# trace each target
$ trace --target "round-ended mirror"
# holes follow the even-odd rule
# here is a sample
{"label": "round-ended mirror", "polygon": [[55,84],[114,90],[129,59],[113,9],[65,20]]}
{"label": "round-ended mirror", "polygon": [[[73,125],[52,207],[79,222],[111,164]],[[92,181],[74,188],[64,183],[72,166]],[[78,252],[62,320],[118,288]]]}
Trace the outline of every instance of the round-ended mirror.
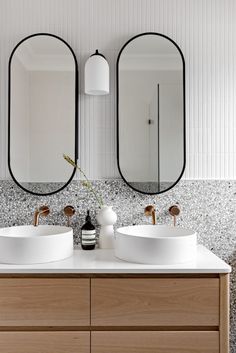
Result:
{"label": "round-ended mirror", "polygon": [[143,33],[131,39],[122,47],[117,60],[117,116],[118,166],[121,176],[130,187],[139,192],[149,194],[156,194],[164,192],[170,189],[180,180],[185,168],[185,66],[183,54],[177,44],[169,38],[161,34],[155,33]]}
{"label": "round-ended mirror", "polygon": [[40,33],[25,38],[14,48],[9,61],[9,92],[8,161],[10,173],[14,181],[27,192],[38,195],[50,195],[63,189],[73,178],[75,171],[63,158],[64,153],[77,160],[77,150],[78,140],[77,136],[78,104],[78,73],[76,57],[68,44],[59,37],[49,34]]}

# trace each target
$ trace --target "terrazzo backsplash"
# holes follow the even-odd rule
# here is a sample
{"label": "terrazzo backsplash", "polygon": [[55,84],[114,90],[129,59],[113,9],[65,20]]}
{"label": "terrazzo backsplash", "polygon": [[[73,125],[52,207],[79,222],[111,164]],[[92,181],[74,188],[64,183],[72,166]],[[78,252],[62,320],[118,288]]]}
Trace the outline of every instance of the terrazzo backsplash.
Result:
{"label": "terrazzo backsplash", "polygon": [[[235,272],[236,262],[236,181],[218,181],[210,180],[180,181],[172,190],[160,195],[144,195],[133,191],[121,179],[112,179],[92,182],[97,191],[102,197],[105,204],[112,205],[118,216],[116,227],[134,224],[142,224],[152,222],[144,216],[144,207],[149,204],[155,204],[157,212],[157,223],[171,224],[172,220],[167,209],[177,201],[180,205],[181,213],[177,220],[177,225],[193,229],[198,232],[198,242],[204,245],[231,265],[233,269],[231,277],[231,353],[236,353],[236,276]],[[32,224],[35,207],[46,205],[50,207],[50,215],[46,218],[40,218],[40,223],[66,225],[67,221],[62,210],[67,204],[75,207],[76,213],[72,220],[71,224],[74,229],[74,244],[78,247],[80,229],[85,220],[86,210],[90,209],[93,222],[96,224],[95,215],[98,210],[98,205],[87,189],[83,187],[81,182],[74,181],[60,193],[50,196],[37,196],[26,193],[11,181],[0,181],[0,227],[27,224]]]}

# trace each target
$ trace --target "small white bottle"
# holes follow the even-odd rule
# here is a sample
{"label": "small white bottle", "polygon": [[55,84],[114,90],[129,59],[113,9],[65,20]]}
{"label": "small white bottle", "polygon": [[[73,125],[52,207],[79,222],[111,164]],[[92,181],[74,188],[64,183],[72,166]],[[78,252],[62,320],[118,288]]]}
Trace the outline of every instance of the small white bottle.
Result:
{"label": "small white bottle", "polygon": [[99,238],[99,247],[102,249],[110,249],[114,248],[114,229],[113,227],[117,220],[117,216],[115,212],[112,210],[112,206],[103,205],[101,209],[96,218],[100,226],[101,226]]}

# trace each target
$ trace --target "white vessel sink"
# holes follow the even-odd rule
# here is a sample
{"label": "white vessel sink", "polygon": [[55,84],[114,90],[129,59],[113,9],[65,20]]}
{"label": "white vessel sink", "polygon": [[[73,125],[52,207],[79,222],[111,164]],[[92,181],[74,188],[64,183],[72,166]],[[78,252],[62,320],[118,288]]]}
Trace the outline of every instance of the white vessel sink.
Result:
{"label": "white vessel sink", "polygon": [[172,265],[192,261],[196,258],[197,240],[197,234],[190,230],[182,228],[168,226],[166,225],[137,225],[133,226],[123,227],[116,230],[115,237],[115,256],[124,261],[148,264],[167,265]]}
{"label": "white vessel sink", "polygon": [[69,257],[73,254],[73,232],[71,228],[62,226],[42,225],[35,227],[31,225],[27,225],[25,226],[19,226],[4,228],[0,228],[0,263],[17,264],[29,264],[51,262],[60,260]]}

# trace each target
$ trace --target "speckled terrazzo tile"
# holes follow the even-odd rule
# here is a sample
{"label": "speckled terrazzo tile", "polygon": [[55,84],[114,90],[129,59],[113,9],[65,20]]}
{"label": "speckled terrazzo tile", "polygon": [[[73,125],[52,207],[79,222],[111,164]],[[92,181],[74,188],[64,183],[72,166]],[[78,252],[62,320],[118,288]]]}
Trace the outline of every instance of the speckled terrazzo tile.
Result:
{"label": "speckled terrazzo tile", "polygon": [[[177,201],[181,208],[181,214],[178,218],[178,225],[194,229],[198,232],[198,241],[231,265],[233,270],[231,277],[231,353],[236,353],[236,216],[236,181],[180,181],[172,190],[160,195],[145,195],[132,191],[121,179],[116,180],[94,181],[94,185],[106,204],[112,205],[118,216],[116,227],[134,224],[141,224],[151,222],[143,215],[144,207],[149,204],[155,204],[157,211],[157,219],[159,223],[171,224],[172,220],[168,213],[168,208]],[[90,209],[93,220],[96,225],[95,217],[98,207],[91,194],[78,182],[74,181],[60,193],[50,196],[36,196],[26,193],[11,181],[0,181],[0,227],[32,223],[34,208],[45,204],[50,207],[51,212],[47,219],[40,219],[41,223],[66,225],[66,220],[63,213],[63,208],[69,204],[74,206],[76,210],[76,215],[72,220],[72,226],[74,230],[75,246],[79,243],[80,228],[84,222],[86,210]]]}

